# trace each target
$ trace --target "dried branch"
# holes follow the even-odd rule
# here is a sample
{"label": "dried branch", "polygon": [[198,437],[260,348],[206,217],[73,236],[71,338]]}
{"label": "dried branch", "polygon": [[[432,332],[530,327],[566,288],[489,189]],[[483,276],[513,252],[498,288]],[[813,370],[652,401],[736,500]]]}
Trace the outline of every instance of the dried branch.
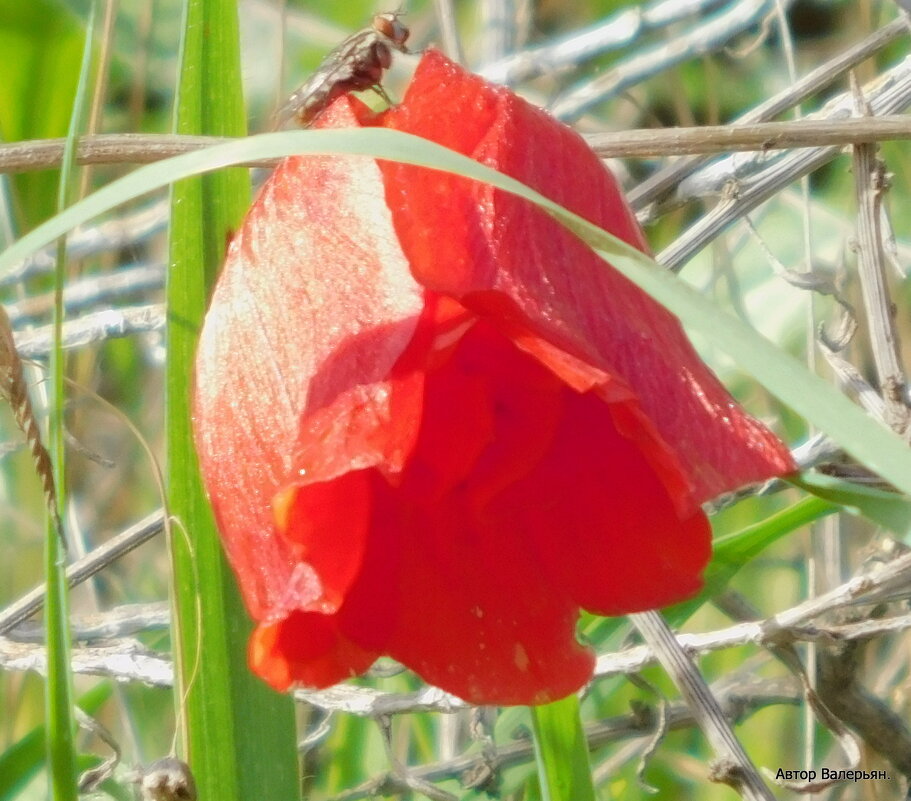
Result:
{"label": "dried branch", "polygon": [[[170,659],[150,651],[136,640],[122,639],[109,644],[90,647],[77,647],[73,649],[71,664],[73,673],[103,676],[119,682],[138,682],[149,686],[168,688],[173,687],[173,671]],[[0,667],[8,670],[29,671],[43,676],[47,675],[46,649],[42,646],[19,642],[0,636]]]}
{"label": "dried branch", "polygon": [[495,61],[516,50],[517,45],[518,27],[515,23],[516,17],[515,0],[483,0],[479,5],[481,21],[476,44],[482,60],[486,62]]}
{"label": "dried branch", "polygon": [[824,357],[835,374],[841,387],[855,395],[863,408],[874,418],[887,425],[886,403],[874,387],[870,385],[853,364],[843,358],[825,341],[820,341],[818,345]]}
{"label": "dried branch", "polygon": [[[158,510],[69,566],[66,571],[67,583],[72,587],[84,581],[114,561],[137,547],[164,530],[164,514]],[[44,603],[44,587],[37,587],[14,603],[5,608],[0,614],[0,635],[4,634],[42,608]],[[0,665],[6,664],[0,655]],[[0,647],[6,641],[0,638]]]}
{"label": "dried branch", "polygon": [[[62,344],[64,349],[83,347],[109,339],[162,329],[165,322],[165,309],[163,304],[150,304],[146,305],[107,310],[81,316],[76,319],[64,323]],[[54,346],[52,326],[42,326],[21,334],[17,338],[16,343],[21,355],[27,358],[41,357],[49,353]]]}
{"label": "dried branch", "polygon": [[[166,158],[232,140],[230,138],[180,135],[116,134],[101,134],[80,137],[77,144],[75,157],[78,164],[139,164],[150,163]],[[7,143],[0,146],[0,173],[32,172],[54,168],[60,165],[65,139],[44,139]],[[259,166],[258,162],[249,166]]]}
{"label": "dried branch", "polygon": [[[114,302],[139,293],[163,289],[165,280],[165,265],[160,263],[138,264],[121,268],[111,272],[89,275],[68,283],[64,291],[63,301],[65,310],[69,313],[78,312],[97,304]],[[51,292],[24,298],[7,306],[8,316],[15,329],[25,323],[48,317],[53,312],[53,297]]]}
{"label": "dried branch", "polygon": [[[169,205],[167,201],[152,203],[137,211],[85,228],[78,228],[67,236],[67,258],[78,260],[102,253],[135,247],[165,230],[169,217]],[[56,262],[56,246],[44,249],[0,276],[0,286],[18,283],[29,277],[53,272]],[[51,140],[59,145],[62,154],[62,140]]]}
{"label": "dried branch", "polygon": [[[169,629],[170,625],[170,607],[167,601],[119,605],[103,613],[75,614],[70,616],[70,631],[74,641],[87,644],[94,642],[128,637],[144,632]],[[6,633],[9,639],[19,642],[44,643],[46,636],[43,624],[29,622],[22,622]]]}
{"label": "dried branch", "polygon": [[386,792],[393,787],[395,791],[405,792],[414,791],[422,794],[435,801],[458,801],[457,797],[450,793],[417,776],[401,762],[392,745],[392,720],[387,717],[382,717],[376,721],[380,727],[387,761],[390,766],[389,770],[381,777],[380,782]]}
{"label": "dried branch", "polygon": [[659,612],[651,611],[629,615],[635,626],[677,686],[714,751],[716,758],[710,769],[710,779],[729,785],[749,801],[775,801],[773,796],[733,732],[718,702],[685,649],[680,645],[673,632]]}
{"label": "dried branch", "polygon": [[[861,752],[859,743],[848,731],[842,722],[826,705],[817,693],[794,644],[790,642],[775,641],[767,643],[769,652],[790,670],[799,680],[804,701],[817,720],[826,728],[839,744],[847,762],[845,769],[855,770],[861,762]],[[714,599],[715,606],[736,620],[752,620],[759,617],[758,612],[747,599],[735,591],[729,590]],[[837,783],[837,777],[818,781],[815,778],[809,781],[799,782],[775,778],[776,784],[801,793],[818,792]]]}
{"label": "dried branch", "polygon": [[[765,151],[817,147],[821,145],[848,146],[856,143],[911,139],[911,123],[906,116],[885,114],[871,119],[815,118],[776,122],[736,122],[729,125],[670,128],[638,129],[585,135],[587,142],[601,157],[649,157],[694,154],[716,154],[734,151]],[[81,164],[148,163],[230,141],[226,138],[151,134],[105,134],[80,138],[77,148],[77,159]],[[52,168],[59,164],[63,148],[63,140],[53,139],[0,144],[0,172],[15,173]],[[278,163],[278,159],[241,162],[246,167],[270,167]]]}
{"label": "dried branch", "polygon": [[[826,643],[865,639],[911,629],[911,614],[834,626],[813,622],[820,616],[848,606],[877,603],[911,596],[911,554],[905,554],[882,565],[874,572],[854,578],[825,594],[804,602],[763,621],[750,621],[712,632],[697,634],[678,634],[675,639],[690,653],[704,653],[751,643],[761,647],[770,642],[820,641]],[[297,690],[294,697],[323,709],[370,717],[417,712],[450,712],[469,707],[465,702],[434,687],[425,687],[412,693],[390,693],[367,687],[341,685],[318,691]],[[120,661],[121,644],[114,644],[109,647],[77,648],[79,658],[74,671],[108,676],[121,681],[136,680],[170,687],[170,661],[163,656],[126,650],[134,659],[133,663]],[[73,566],[67,574],[71,584],[78,583],[111,561],[114,554],[135,547],[163,529],[162,513],[157,512],[103,546],[109,550],[103,555],[91,554]],[[616,653],[603,654],[597,658],[595,679],[638,672],[655,661],[655,654],[646,646],[638,646]],[[44,671],[44,647],[0,637],[0,668]],[[40,608],[44,592],[39,588],[0,614],[0,632],[9,631],[11,617],[21,621]],[[20,608],[28,604],[30,608],[23,614]]]}
{"label": "dried branch", "polygon": [[493,82],[512,85],[546,74],[578,66],[582,62],[600,55],[633,45],[644,35],[702,13],[718,4],[720,0],[658,0],[641,6],[626,8],[591,27],[539,46],[527,48],[481,67],[477,73]]}
{"label": "dried branch", "polygon": [[[531,761],[534,757],[533,745],[529,739],[520,738],[512,742],[500,744],[488,755],[475,752],[467,753],[432,764],[407,767],[412,776],[427,781],[459,780],[464,788],[471,786],[475,776],[492,770],[496,771]],[[800,703],[799,689],[794,681],[789,679],[758,680],[752,676],[735,676],[712,684],[712,690],[721,705],[725,715],[732,723],[740,722],[755,712],[773,705]],[[651,737],[656,724],[656,714],[645,705],[638,705],[632,713],[584,724],[585,735],[590,749],[594,750],[608,743]],[[667,707],[667,725],[669,730],[681,730],[695,725],[694,715],[686,704],[678,703]],[[333,801],[353,801],[358,798],[369,797],[371,787],[382,785],[385,776],[380,776],[337,797]]]}
{"label": "dried branch", "polygon": [[[861,41],[811,71],[788,87],[734,120],[731,124],[738,127],[769,121],[779,114],[797,105],[837,79],[848,70],[864,61],[901,36],[909,33],[905,19],[898,19],[881,28]],[[656,173],[628,193],[628,199],[635,210],[643,210],[649,204],[659,200],[668,192],[677,186],[684,177],[706,162],[706,156],[681,159]]]}
{"label": "dried branch", "polygon": [[[751,643],[761,646],[771,639],[779,642],[791,639],[831,641],[856,638],[862,632],[843,628],[826,627],[812,621],[822,615],[844,607],[862,603],[875,603],[911,595],[911,555],[905,554],[883,565],[874,573],[853,578],[828,592],[805,601],[766,620],[745,622],[707,634],[683,634],[677,636],[678,642],[691,653],[702,653],[729,645]],[[600,656],[597,661],[595,675],[601,677],[639,671],[654,660],[653,654],[647,646],[640,646],[622,652]],[[898,617],[911,625],[911,616]]]}
{"label": "dried branch", "polygon": [[[721,196],[722,200],[659,255],[656,260],[674,270],[679,270],[685,262],[734,222],[799,178],[817,169],[838,155],[840,147],[813,148],[774,156],[766,154],[725,158],[696,173],[679,186],[676,198],[678,202],[709,196]],[[876,115],[890,115],[907,108],[911,103],[911,58],[907,58],[866,87],[865,93]],[[826,106],[820,117],[845,118],[852,114],[853,98],[849,95],[842,95]]]}
{"label": "dried branch", "polygon": [[454,6],[454,0],[434,0],[434,4],[443,44],[443,52],[451,59],[463,64],[465,63],[465,59],[460,36],[457,27]]}
{"label": "dried branch", "polygon": [[[560,95],[549,108],[561,120],[575,120],[591,107],[617,95],[635,85],[687,60],[724,48],[734,39],[759,23],[774,10],[776,0],[735,0],[719,13],[708,16],[686,30],[668,39],[666,43],[647,49],[643,48],[634,55],[594,78],[578,84]],[[777,0],[788,6],[793,0]]]}
{"label": "dried branch", "polygon": [[[811,171],[802,165],[806,160],[813,161],[813,170],[841,152],[841,148],[818,147],[799,153],[783,153],[764,151],[760,148],[756,152],[736,154],[715,161],[679,183],[671,201],[672,205],[721,196],[742,196],[751,183],[765,170],[793,157],[805,172]],[[907,109],[910,103],[911,57],[907,57],[867,83],[863,91],[868,99],[873,117],[886,118],[897,114],[899,119],[908,119],[899,113]],[[801,119],[782,124],[806,125],[827,124],[842,125],[850,129],[862,124],[871,117],[858,117],[855,111],[855,101],[852,91],[836,94],[817,111]],[[826,155],[827,159],[816,164],[816,158]]]}
{"label": "dried branch", "polygon": [[830,710],[859,734],[863,740],[887,760],[906,777],[911,779],[911,732],[906,721],[863,687],[857,679],[857,670],[862,654],[863,642],[842,642],[830,648],[822,649],[818,657],[817,690],[819,696]]}
{"label": "dried branch", "polygon": [[[868,143],[858,143],[853,150],[854,177],[858,207],[858,233],[856,247],[858,258],[858,269],[874,361],[877,370],[879,386],[886,406],[889,425],[900,434],[905,433],[911,423],[911,415],[905,401],[907,387],[899,350],[899,340],[895,322],[895,312],[886,283],[886,270],[881,223],[883,193],[888,189],[885,165],[877,156],[875,145]],[[870,109],[855,81],[853,85],[856,113],[868,118]]]}
{"label": "dried branch", "polygon": [[585,137],[592,149],[602,157],[644,157],[741,151],[765,151],[814,147],[831,144],[839,146],[867,141],[903,140],[911,137],[911,121],[904,114],[864,119],[820,119],[809,117],[800,120],[780,122],[747,123],[689,128],[650,129],[592,134]]}

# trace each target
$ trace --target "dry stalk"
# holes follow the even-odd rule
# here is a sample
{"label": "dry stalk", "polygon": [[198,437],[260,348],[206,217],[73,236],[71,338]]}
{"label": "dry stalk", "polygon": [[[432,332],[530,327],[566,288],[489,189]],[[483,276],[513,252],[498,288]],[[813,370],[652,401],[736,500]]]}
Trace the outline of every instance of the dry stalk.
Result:
{"label": "dry stalk", "polygon": [[[869,142],[858,142],[853,149],[854,178],[858,205],[858,232],[856,244],[859,275],[879,387],[886,407],[887,423],[900,434],[907,433],[911,421],[907,401],[907,382],[901,362],[898,334],[895,323],[895,308],[890,297],[886,279],[886,264],[883,245],[882,210],[883,197],[888,188],[888,179],[884,163],[878,158],[875,145]],[[855,113],[869,120],[871,112],[855,79],[851,81],[855,99]]]}
{"label": "dry stalk", "polygon": [[[911,121],[905,115],[883,115],[867,119],[816,119],[676,128],[637,129],[588,135],[585,139],[601,157],[666,157],[690,154],[717,154],[735,151],[762,151],[829,146],[849,146],[857,143],[911,139]],[[103,134],[81,137],[77,143],[76,159],[79,164],[144,164],[231,141],[225,137],[143,134]],[[0,173],[22,173],[54,168],[60,164],[64,145],[63,139],[46,139],[0,144]],[[255,167],[274,166],[278,159],[243,162],[242,166]]]}

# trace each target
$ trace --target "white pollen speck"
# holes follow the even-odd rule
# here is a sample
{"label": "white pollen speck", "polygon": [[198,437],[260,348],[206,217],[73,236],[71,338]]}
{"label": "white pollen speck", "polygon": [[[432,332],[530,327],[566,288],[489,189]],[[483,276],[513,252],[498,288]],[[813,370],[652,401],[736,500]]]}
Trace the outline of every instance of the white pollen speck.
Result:
{"label": "white pollen speck", "polygon": [[471,611],[476,617],[480,619],[484,617],[484,610],[478,606],[473,606]]}
{"label": "white pollen speck", "polygon": [[527,672],[529,664],[529,659],[527,653],[521,644],[516,644],[514,652],[514,661],[518,669],[523,672]]}

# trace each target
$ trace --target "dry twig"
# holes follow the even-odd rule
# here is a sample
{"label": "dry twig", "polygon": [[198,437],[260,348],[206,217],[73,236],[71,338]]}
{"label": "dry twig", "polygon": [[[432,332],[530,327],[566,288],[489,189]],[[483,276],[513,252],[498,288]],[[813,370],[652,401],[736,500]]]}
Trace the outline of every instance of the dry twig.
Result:
{"label": "dry twig", "polygon": [[[823,145],[846,146],[861,142],[911,139],[911,123],[906,116],[886,114],[866,120],[828,118],[773,122],[737,122],[727,125],[680,128],[657,128],[588,134],[585,138],[601,157],[634,158],[696,154],[717,154],[735,151],[761,151],[817,147]],[[75,156],[79,164],[144,164],[231,141],[222,137],[145,134],[105,134],[80,137]],[[0,144],[0,173],[19,173],[53,168],[59,165],[64,145],[62,138]],[[278,163],[278,159],[243,162],[239,166],[270,167]]]}

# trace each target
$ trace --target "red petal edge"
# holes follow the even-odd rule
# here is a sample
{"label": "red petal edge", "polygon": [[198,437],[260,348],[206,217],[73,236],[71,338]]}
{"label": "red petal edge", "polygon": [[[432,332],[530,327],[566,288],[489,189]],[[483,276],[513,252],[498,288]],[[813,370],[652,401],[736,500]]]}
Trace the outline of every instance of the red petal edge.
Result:
{"label": "red petal edge", "polygon": [[[637,438],[665,483],[674,487],[675,501],[683,514],[720,493],[796,469],[782,441],[740,407],[698,357],[675,318],[622,275],[610,269],[576,237],[531,204],[493,188],[451,175],[390,162],[381,162],[397,232],[414,275],[420,283],[485,314],[493,305],[516,341],[521,336],[553,346],[604,376],[598,388],[605,400],[614,401],[626,386],[635,400],[616,412],[625,434]],[[613,177],[578,134],[504,88],[494,87],[432,50],[422,58],[402,104],[385,114],[383,125],[429,138],[512,176],[646,253],[644,237]],[[440,247],[440,231],[450,233]]]}

